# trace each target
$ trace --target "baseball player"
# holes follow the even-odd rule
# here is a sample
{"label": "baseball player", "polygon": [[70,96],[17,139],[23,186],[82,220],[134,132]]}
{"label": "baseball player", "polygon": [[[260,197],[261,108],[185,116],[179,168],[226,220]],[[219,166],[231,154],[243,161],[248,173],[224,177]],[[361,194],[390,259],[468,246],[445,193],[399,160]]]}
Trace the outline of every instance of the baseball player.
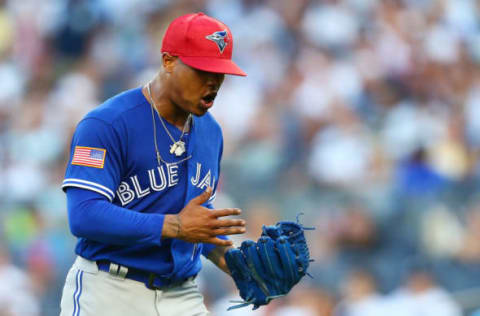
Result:
{"label": "baseball player", "polygon": [[225,24],[202,13],[180,16],[169,25],[162,42],[162,66],[157,76],[145,86],[124,92],[110,99],[86,115],[78,124],[71,143],[71,153],[62,187],[66,191],[70,230],[79,239],[75,250],[77,257],[67,276],[61,301],[61,316],[114,316],[129,315],[155,316],[208,315],[207,310],[194,280],[201,268],[200,254],[206,256],[228,274],[224,253],[232,244],[227,235],[245,233],[245,221],[227,216],[241,214],[239,209],[214,209],[212,204],[218,183],[223,144],[221,128],[208,111],[212,106],[225,74],[243,76],[247,75],[232,61],[233,41],[231,32]]}

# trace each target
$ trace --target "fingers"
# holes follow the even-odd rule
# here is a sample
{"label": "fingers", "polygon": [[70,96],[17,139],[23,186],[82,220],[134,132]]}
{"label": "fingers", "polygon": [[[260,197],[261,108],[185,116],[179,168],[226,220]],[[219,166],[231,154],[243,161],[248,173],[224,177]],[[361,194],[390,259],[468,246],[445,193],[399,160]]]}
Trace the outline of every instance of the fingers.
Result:
{"label": "fingers", "polygon": [[247,266],[243,253],[238,249],[231,249],[226,252],[225,257],[228,266],[230,271],[233,273],[239,273],[239,276],[243,279],[249,279],[250,277],[250,272]]}
{"label": "fingers", "polygon": [[[246,232],[245,226],[246,224],[245,220],[241,219],[216,219],[211,224],[212,229],[213,227],[212,234],[214,236],[223,235],[227,235],[242,234]],[[231,210],[237,210],[236,208]],[[221,212],[226,210],[220,210]]]}
{"label": "fingers", "polygon": [[209,186],[199,195],[191,200],[190,203],[194,203],[195,204],[200,205],[208,201],[211,196],[212,192],[212,188]]}
{"label": "fingers", "polygon": [[241,214],[241,210],[237,208],[225,208],[227,209],[223,209],[213,210],[211,212],[212,216],[217,217],[215,218],[221,217],[235,215],[239,215]]}
{"label": "fingers", "polygon": [[215,237],[211,237],[213,238],[208,239],[203,242],[207,243],[214,244],[214,245],[227,247],[229,246],[233,246],[233,241],[229,240],[225,240]]}
{"label": "fingers", "polygon": [[264,262],[269,275],[272,277],[272,282],[275,288],[281,293],[285,293],[289,290],[285,286],[285,282],[281,282],[284,278],[282,270],[282,265],[278,253],[275,248],[275,241],[269,237],[264,236],[259,238],[258,244],[258,252],[262,262]]}
{"label": "fingers", "polygon": [[275,241],[278,252],[282,265],[288,284],[294,284],[299,280],[298,271],[296,264],[296,259],[295,261],[296,256],[286,236],[282,236]]}
{"label": "fingers", "polygon": [[241,227],[245,227],[246,223],[245,220],[241,219],[220,219],[222,220],[216,219],[218,220],[213,220],[210,227],[215,228],[232,227],[237,226]]}
{"label": "fingers", "polygon": [[220,228],[213,230],[213,232],[214,236],[223,235],[227,235],[242,234],[246,231],[244,227],[232,227],[228,228]]}

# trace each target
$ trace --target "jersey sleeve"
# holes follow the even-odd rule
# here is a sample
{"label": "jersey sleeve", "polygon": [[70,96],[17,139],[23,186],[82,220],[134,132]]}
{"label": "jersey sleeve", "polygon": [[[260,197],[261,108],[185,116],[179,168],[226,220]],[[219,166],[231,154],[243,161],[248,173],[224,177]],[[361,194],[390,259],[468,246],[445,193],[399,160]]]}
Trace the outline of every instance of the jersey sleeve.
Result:
{"label": "jersey sleeve", "polygon": [[115,191],[119,185],[123,168],[122,157],[122,144],[127,137],[121,137],[111,124],[95,118],[86,118],[79,123],[73,136],[70,151],[70,156],[66,170],[65,178],[62,185],[64,191],[69,187],[74,187],[91,190],[106,196],[111,203],[115,196]]}
{"label": "jersey sleeve", "polygon": [[129,210],[108,202],[104,196],[90,190],[74,188],[69,188],[66,193],[67,197],[68,220],[72,234],[77,237],[83,238],[111,245],[128,245],[147,244],[160,246],[162,241],[162,233],[165,215],[161,214],[149,213],[133,212]]}

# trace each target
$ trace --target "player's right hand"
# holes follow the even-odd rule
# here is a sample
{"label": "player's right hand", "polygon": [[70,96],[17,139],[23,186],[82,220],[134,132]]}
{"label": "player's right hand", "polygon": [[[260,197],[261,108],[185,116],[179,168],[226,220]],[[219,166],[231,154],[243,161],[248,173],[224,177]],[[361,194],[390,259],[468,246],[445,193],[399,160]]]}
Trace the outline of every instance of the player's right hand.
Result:
{"label": "player's right hand", "polygon": [[194,243],[198,242],[215,244],[219,246],[230,246],[234,244],[229,240],[223,240],[217,237],[219,235],[226,235],[241,234],[245,232],[245,221],[241,219],[223,218],[222,217],[241,214],[241,210],[237,208],[217,209],[209,209],[201,205],[208,201],[212,193],[212,188],[208,187],[205,191],[190,201],[182,210],[178,215],[166,215],[164,226],[164,230],[169,228],[172,229],[170,236],[175,238]]}

